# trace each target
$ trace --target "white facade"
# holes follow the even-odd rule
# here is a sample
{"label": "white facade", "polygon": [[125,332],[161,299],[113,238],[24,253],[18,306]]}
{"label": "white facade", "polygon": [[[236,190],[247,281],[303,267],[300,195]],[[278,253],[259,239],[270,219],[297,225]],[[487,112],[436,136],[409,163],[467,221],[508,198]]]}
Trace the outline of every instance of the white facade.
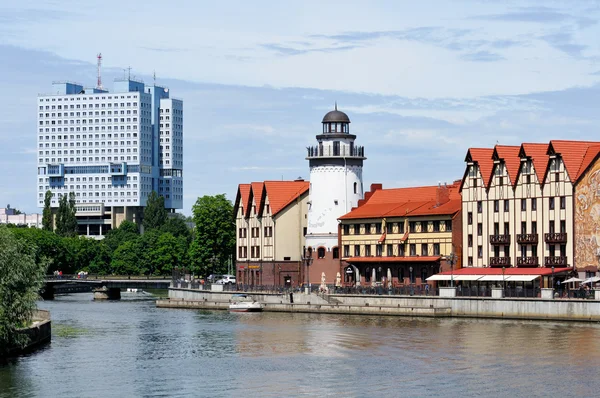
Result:
{"label": "white facade", "polygon": [[[45,192],[49,190],[54,194],[50,205],[55,209],[61,196],[74,192],[76,197],[79,224],[95,224],[93,229],[101,234],[108,229],[116,227],[124,219],[139,222],[139,217],[149,195],[154,190],[165,197],[165,206],[170,209],[182,208],[182,171],[183,105],[181,100],[168,99],[168,89],[155,86],[146,88],[143,83],[127,79],[115,81],[113,93],[98,89],[85,89],[80,85],[72,83],[53,83],[53,94],[38,96],[38,124],[37,129],[38,155],[37,160],[38,170],[37,183],[38,207],[43,207]],[[171,140],[177,138],[176,151],[169,141],[169,151],[163,154],[163,146],[159,144],[159,132]],[[164,113],[175,120],[159,131],[158,117]],[[177,167],[171,160],[175,155],[177,160]],[[162,161],[163,157],[169,159],[168,163]]]}
{"label": "white facade", "polygon": [[362,166],[364,158],[364,147],[354,147],[355,136],[348,133],[350,121],[345,113],[338,111],[336,106],[336,110],[329,112],[323,119],[323,133],[317,136],[318,146],[307,148],[310,168],[310,186],[306,245],[313,248],[324,247],[328,251],[338,246],[338,218],[345,214],[358,205],[358,201],[363,198]]}
{"label": "white facade", "polygon": [[26,225],[27,227],[31,227],[42,228],[42,214],[16,214],[15,209],[8,207],[4,208],[0,208],[0,224]]}

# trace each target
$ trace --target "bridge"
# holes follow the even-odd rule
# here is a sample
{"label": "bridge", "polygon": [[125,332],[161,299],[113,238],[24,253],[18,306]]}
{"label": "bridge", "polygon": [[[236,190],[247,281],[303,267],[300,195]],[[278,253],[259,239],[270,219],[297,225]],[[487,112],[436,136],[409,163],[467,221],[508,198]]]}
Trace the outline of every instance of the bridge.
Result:
{"label": "bridge", "polygon": [[121,296],[120,292],[124,289],[167,289],[171,284],[171,279],[165,279],[161,277],[133,276],[121,276],[111,277],[95,275],[89,275],[83,278],[76,275],[64,275],[60,276],[48,275],[45,279],[44,285],[41,291],[41,297],[45,300],[53,300],[56,293],[64,293],[87,292],[94,291],[94,300],[100,300],[105,299],[118,300]]}

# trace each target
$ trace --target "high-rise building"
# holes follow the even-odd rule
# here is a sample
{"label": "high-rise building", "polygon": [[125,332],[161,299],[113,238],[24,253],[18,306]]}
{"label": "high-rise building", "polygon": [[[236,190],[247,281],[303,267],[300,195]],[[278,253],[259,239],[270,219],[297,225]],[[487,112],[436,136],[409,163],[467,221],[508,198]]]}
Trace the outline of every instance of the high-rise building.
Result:
{"label": "high-rise building", "polygon": [[37,184],[38,206],[43,208],[45,192],[49,190],[53,193],[51,205],[55,211],[62,196],[74,191],[76,199],[77,216],[80,235],[103,236],[108,230],[118,227],[123,220],[142,223],[143,209],[151,192],[155,191],[165,199],[165,207],[172,212],[183,207],[183,100],[170,98],[168,88],[156,86],[145,86],[143,82],[127,79],[116,79],[112,92],[99,88],[85,88],[79,84],[68,82],[55,82],[52,86],[52,93],[38,96],[38,129]]}

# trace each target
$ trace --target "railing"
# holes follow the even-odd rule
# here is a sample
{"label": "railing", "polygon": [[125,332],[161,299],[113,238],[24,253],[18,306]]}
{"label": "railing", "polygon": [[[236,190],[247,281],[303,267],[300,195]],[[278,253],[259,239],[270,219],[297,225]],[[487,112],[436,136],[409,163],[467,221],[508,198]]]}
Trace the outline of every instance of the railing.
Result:
{"label": "railing", "polygon": [[548,243],[566,243],[567,241],[567,233],[546,233],[545,236],[545,242]]}
{"label": "railing", "polygon": [[529,256],[527,257],[517,257],[517,267],[535,267],[539,266],[538,257],[536,256]]}
{"label": "railing", "polygon": [[567,257],[565,256],[547,256],[549,257],[545,257],[544,265],[548,267],[557,266],[565,267],[568,265],[567,262]]}
{"label": "railing", "polygon": [[538,243],[538,234],[536,233],[534,234],[517,234],[517,243],[522,244],[534,244]]}
{"label": "railing", "polygon": [[505,245],[510,244],[510,235],[508,234],[505,234],[501,235],[490,235],[490,244],[497,245]]}
{"label": "railing", "polygon": [[[460,297],[491,297],[492,290],[491,286],[478,286],[465,287],[459,286],[456,291],[456,295]],[[540,288],[525,288],[518,287],[514,288],[504,288],[504,298],[528,297],[533,298],[540,297]]]}
{"label": "railing", "polygon": [[55,280],[74,280],[78,279],[97,280],[164,280],[171,278],[167,275],[163,276],[135,275],[134,276],[128,275],[109,275],[89,274],[85,275],[71,274],[64,274],[62,275],[46,275],[45,278],[46,281]]}
{"label": "railing", "polygon": [[501,266],[509,267],[511,264],[511,258],[509,257],[490,257],[489,266],[492,267],[503,267]]}
{"label": "railing", "polygon": [[339,147],[335,147],[331,145],[324,145],[322,146],[313,146],[307,147],[307,157],[311,158],[314,157],[330,157],[334,156],[345,157],[364,157],[364,146],[358,146],[351,148],[347,146],[341,145]]}

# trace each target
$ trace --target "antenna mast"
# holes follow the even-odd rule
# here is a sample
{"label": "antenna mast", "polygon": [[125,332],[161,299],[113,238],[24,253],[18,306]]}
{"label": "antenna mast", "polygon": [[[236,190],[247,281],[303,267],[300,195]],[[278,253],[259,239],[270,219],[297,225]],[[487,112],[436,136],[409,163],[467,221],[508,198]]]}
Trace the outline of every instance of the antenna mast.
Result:
{"label": "antenna mast", "polygon": [[102,55],[103,54],[99,53],[97,55],[97,89],[103,89],[102,85],[101,72]]}

